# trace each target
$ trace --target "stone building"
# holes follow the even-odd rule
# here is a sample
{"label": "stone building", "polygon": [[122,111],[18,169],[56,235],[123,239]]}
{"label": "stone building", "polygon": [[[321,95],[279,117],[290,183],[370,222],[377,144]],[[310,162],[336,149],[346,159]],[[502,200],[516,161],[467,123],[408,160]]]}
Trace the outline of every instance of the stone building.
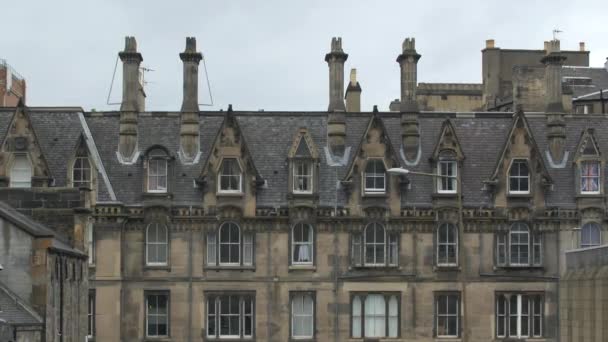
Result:
{"label": "stone building", "polygon": [[[413,39],[405,39],[397,58],[401,72],[401,96],[395,112],[361,112],[361,86],[353,72],[345,91],[344,64],[348,57],[337,37],[325,57],[329,70],[329,105],[325,112],[256,112],[232,110],[201,111],[198,106],[198,65],[202,58],[192,37],[187,39],[185,51],[179,54],[184,66],[184,96],[180,112],[146,112],[138,68],[143,58],[130,36],[119,55],[123,63],[123,101],[119,111],[86,112],[78,108],[1,108],[0,121],[4,128],[22,121],[5,135],[0,166],[0,185],[9,188],[22,186],[54,193],[76,187],[83,198],[73,216],[73,225],[56,227],[89,254],[89,335],[96,341],[212,341],[216,340],[417,341],[502,341],[522,339],[558,342],[560,335],[559,278],[566,272],[564,250],[601,245],[605,239],[605,176],[608,141],[600,131],[608,122],[604,115],[579,115],[563,108],[562,53],[556,48],[537,57],[544,60],[544,110],[532,114],[523,107],[514,112],[423,112],[417,80],[418,53]],[[16,132],[28,132],[29,144],[20,144]],[[43,207],[54,206],[55,201],[48,198]],[[405,168],[399,173],[388,173],[390,168]]]}
{"label": "stone building", "polygon": [[0,106],[5,107],[16,106],[20,99],[25,102],[26,94],[26,84],[25,79],[10,66],[4,59],[0,59]]}

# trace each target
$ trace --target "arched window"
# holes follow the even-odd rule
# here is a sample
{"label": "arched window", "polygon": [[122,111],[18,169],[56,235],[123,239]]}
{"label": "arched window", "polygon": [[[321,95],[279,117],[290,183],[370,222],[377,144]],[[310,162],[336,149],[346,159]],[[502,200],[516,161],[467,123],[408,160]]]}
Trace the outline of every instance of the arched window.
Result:
{"label": "arched window", "polygon": [[509,192],[512,194],[530,194],[530,174],[529,170],[528,163],[525,159],[514,159],[509,170]]}
{"label": "arched window", "polygon": [[154,266],[167,265],[168,261],[168,230],[166,224],[156,223],[152,223],[147,226],[146,233],[146,264]]}
{"label": "arched window", "polygon": [[240,264],[240,244],[241,242],[240,229],[236,223],[228,222],[223,224],[220,228],[219,237],[219,244],[220,264],[227,265],[236,265]]}
{"label": "arched window", "polygon": [[238,193],[242,192],[242,171],[238,162],[236,158],[225,158],[222,162],[219,173],[218,192],[225,193]]}
{"label": "arched window", "polygon": [[456,266],[458,263],[458,230],[456,225],[449,223],[444,223],[439,226],[437,233],[437,266]]}
{"label": "arched window", "polygon": [[292,264],[297,265],[309,265],[313,264],[314,233],[313,228],[310,224],[299,223],[294,226],[292,232],[292,241],[291,245],[292,253]]}
{"label": "arched window", "polygon": [[510,242],[510,264],[515,266],[520,265],[528,265],[530,260],[529,256],[530,254],[530,235],[528,226],[523,223],[520,222],[512,224],[509,236]]}
{"label": "arched window", "polygon": [[364,176],[364,187],[366,193],[383,193],[386,191],[385,172],[385,167],[383,161],[379,159],[371,159],[367,161]]}
{"label": "arched window", "polygon": [[376,223],[371,223],[366,227],[364,237],[365,241],[364,242],[365,264],[371,266],[382,265],[383,267],[385,263],[386,247],[386,233],[383,225]]}
{"label": "arched window", "polygon": [[89,188],[91,187],[91,165],[89,159],[85,156],[78,156],[74,161],[72,172],[72,181],[73,187],[78,188],[82,187]]}
{"label": "arched window", "polygon": [[599,224],[595,223],[586,223],[581,230],[581,238],[580,247],[583,248],[598,246],[601,244],[601,233]]}
{"label": "arched window", "polygon": [[10,172],[10,187],[17,188],[31,188],[32,166],[27,156],[23,154],[15,154],[13,162]]}
{"label": "arched window", "polygon": [[162,193],[167,192],[167,160],[168,162],[167,154],[162,149],[158,149],[151,150],[148,154],[148,184],[147,188],[148,192],[157,193]]}

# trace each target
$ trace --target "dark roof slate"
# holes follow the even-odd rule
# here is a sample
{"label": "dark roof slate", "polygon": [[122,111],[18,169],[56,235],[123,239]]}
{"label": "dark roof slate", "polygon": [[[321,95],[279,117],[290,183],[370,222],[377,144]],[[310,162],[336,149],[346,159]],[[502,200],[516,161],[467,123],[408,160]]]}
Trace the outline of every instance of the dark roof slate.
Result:
{"label": "dark roof slate", "polygon": [[573,98],[575,98],[599,91],[601,89],[608,89],[608,70],[605,68],[583,67],[569,67],[567,66],[562,68],[562,77],[584,77],[592,79],[591,85],[569,85],[573,93]]}
{"label": "dark roof slate", "polygon": [[5,321],[10,325],[38,325],[42,326],[44,322],[42,318],[34,311],[34,309],[28,306],[25,301],[20,298],[0,282],[0,319]]}

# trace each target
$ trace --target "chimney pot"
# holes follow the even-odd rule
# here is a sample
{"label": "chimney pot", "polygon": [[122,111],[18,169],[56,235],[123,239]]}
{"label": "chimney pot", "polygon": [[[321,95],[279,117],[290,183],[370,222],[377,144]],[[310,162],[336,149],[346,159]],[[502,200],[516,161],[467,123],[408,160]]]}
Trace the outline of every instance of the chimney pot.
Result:
{"label": "chimney pot", "polygon": [[347,88],[345,96],[346,102],[346,112],[361,112],[361,88],[356,76],[356,69],[352,68],[350,74],[350,81]]}
{"label": "chimney pot", "polygon": [[495,48],[495,40],[493,39],[489,39],[487,40],[486,41],[486,49],[491,49]]}
{"label": "chimney pot", "polygon": [[580,42],[579,45],[579,50],[581,51],[585,51],[585,42]]}

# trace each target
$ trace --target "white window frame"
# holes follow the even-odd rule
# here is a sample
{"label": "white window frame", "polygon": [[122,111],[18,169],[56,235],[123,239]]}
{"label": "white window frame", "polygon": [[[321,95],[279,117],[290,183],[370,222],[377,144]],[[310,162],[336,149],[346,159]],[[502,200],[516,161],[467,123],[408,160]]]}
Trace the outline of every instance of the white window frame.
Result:
{"label": "white window frame", "polygon": [[[363,265],[367,267],[385,267],[387,264],[387,235],[386,228],[381,224],[376,222],[372,222],[367,225],[363,233]],[[367,262],[367,247],[372,246],[374,251],[373,256],[373,262]],[[367,241],[367,229],[374,229],[374,241]],[[377,257],[377,251],[381,247],[383,254],[383,258],[382,262],[378,262]],[[378,238],[376,229],[381,229],[383,239],[380,244],[377,239]]]}
{"label": "white window frame", "polygon": [[96,299],[96,293],[95,289],[89,289],[87,301],[88,305],[87,312],[87,319],[88,323],[87,330],[87,340],[92,339],[95,335],[95,321]]}
{"label": "white window frame", "polygon": [[[34,172],[32,163],[28,155],[19,153],[20,154],[14,154],[10,170],[10,188],[31,188],[32,186],[31,180],[33,176]],[[26,161],[30,168],[20,167],[16,167],[18,160]],[[24,177],[29,173],[29,180],[21,180],[21,178],[28,179],[28,177]],[[22,172],[26,174],[17,175],[16,172]],[[18,178],[19,180],[14,179]]]}
{"label": "white window frame", "polygon": [[[510,338],[514,339],[531,338],[542,338],[544,327],[544,303],[545,305],[544,295],[537,293],[498,293],[495,300],[496,314],[496,338]],[[528,319],[528,334],[522,333],[522,318]],[[539,326],[540,334],[535,334],[535,329],[534,319],[539,317]],[[511,318],[515,318],[516,322],[516,330],[513,334],[511,331]],[[527,303],[528,309],[527,313],[523,313],[524,303],[523,299],[524,295],[528,299]],[[504,313],[499,313],[499,301],[504,299]],[[499,332],[499,327],[498,320],[503,320],[504,332]],[[512,309],[511,300],[515,295],[516,301],[516,306],[515,310]],[[540,300],[540,312],[537,312],[535,305],[535,300]]]}
{"label": "white window frame", "polygon": [[[599,223],[595,222],[587,222],[581,227],[580,234],[580,248],[587,248],[594,247],[602,245],[602,235],[601,226]],[[597,244],[593,243],[583,243],[586,229],[597,229],[599,236],[599,240]]]}
{"label": "white window frame", "polygon": [[[166,291],[150,291],[145,293],[145,336],[155,338],[165,338],[170,336],[170,294]],[[155,316],[157,321],[164,317],[165,323],[166,321],[167,330],[165,335],[149,335],[148,326],[150,316]],[[151,313],[150,311],[149,296],[154,296],[159,297],[163,296],[166,297],[166,314],[157,313],[160,308],[156,307],[156,313]]]}
{"label": "white window frame", "polygon": [[[218,265],[223,266],[240,266],[242,259],[242,244],[242,235],[241,228],[236,223],[232,222],[224,222],[220,227],[218,231]],[[222,245],[228,246],[228,256],[229,262],[222,262]],[[236,262],[231,262],[232,258],[232,253],[231,255],[233,245],[238,245],[238,254]],[[238,241],[236,242],[232,241],[231,226],[236,227],[238,232]],[[228,241],[222,242],[222,229],[228,229]]]}
{"label": "white window frame", "polygon": [[[159,155],[151,154],[148,160],[148,172],[147,191],[150,193],[166,193],[168,190],[168,162],[164,153],[163,156]],[[151,179],[156,179],[156,188],[154,188],[150,185],[152,184]],[[160,180],[164,180],[164,184],[160,184]]]}
{"label": "white window frame", "polygon": [[[309,340],[314,338],[315,322],[315,298],[312,293],[306,292],[295,292],[291,297],[291,339],[304,339]],[[299,319],[308,319],[309,319],[311,326],[307,327],[308,333],[301,335],[296,335],[296,324],[300,323]],[[293,304],[297,301],[299,301],[302,312],[296,312],[296,305]],[[310,302],[310,312],[305,312],[306,308],[305,304],[308,299]]]}
{"label": "white window frame", "polygon": [[[594,160],[586,160],[581,162],[579,174],[580,174],[580,190],[581,194],[600,194],[601,184],[601,165],[600,161]],[[595,179],[593,178],[597,179],[597,181],[598,187],[596,191],[584,191],[583,188],[583,182],[587,179]],[[596,176],[588,176],[583,174],[584,166],[587,164],[593,164],[597,164],[598,175]]]}
{"label": "white window frame", "polygon": [[[386,193],[387,182],[386,171],[386,166],[382,159],[368,159],[363,174],[363,185],[365,194],[382,194]],[[373,178],[374,180],[382,178],[383,180],[383,188],[367,188],[367,178]],[[373,172],[367,172],[368,167],[372,162],[374,166]],[[382,165],[384,171],[380,173],[377,169],[377,165]]]}
{"label": "white window frame", "polygon": [[[88,157],[84,156],[77,156],[74,160],[72,167],[72,187],[92,187],[92,166],[90,161]],[[81,179],[77,180],[75,176],[78,169],[81,173]],[[77,165],[80,160],[81,165]]]}
{"label": "white window frame", "polygon": [[[291,242],[291,255],[292,265],[314,265],[314,243],[315,239],[313,226],[309,224],[305,223],[298,223],[292,227]],[[309,261],[302,261],[296,260],[295,251],[298,246],[301,248],[305,246],[309,248]],[[309,232],[308,236],[302,235],[302,241],[297,240],[298,237],[296,233],[298,227],[302,229],[307,228]],[[306,241],[307,238],[310,241]]]}
{"label": "white window frame", "polygon": [[[441,338],[458,338],[460,334],[460,304],[460,293],[438,293],[435,297],[435,306],[436,320],[435,318],[436,337]],[[449,330],[449,324],[447,323],[449,319],[456,317],[456,334],[440,334],[440,328],[439,324],[440,318],[444,318],[447,320],[445,322],[447,326],[445,330]],[[450,305],[450,297],[456,297],[456,313],[449,313]],[[445,301],[446,307],[441,309],[440,304],[440,297],[445,297]]]}
{"label": "white window frame", "polygon": [[[220,165],[218,172],[218,176],[217,189],[218,193],[225,194],[242,194],[243,173],[243,169],[238,159],[239,158],[223,158]],[[234,161],[239,169],[238,178],[238,190],[226,189],[222,189],[222,177],[231,177],[238,176],[235,174],[224,174],[223,171],[224,167],[224,163],[230,161]]]}
{"label": "white window frame", "polygon": [[[442,267],[452,267],[458,265],[459,246],[458,244],[459,240],[458,233],[458,226],[452,223],[445,222],[440,225],[437,232],[436,237],[436,244],[437,248],[436,252],[437,258],[437,266]],[[454,262],[449,262],[449,250],[450,246],[453,246],[455,253],[455,258]],[[441,242],[441,232],[444,228],[446,231],[446,240]],[[445,262],[440,259],[440,250],[444,249],[446,261]],[[450,241],[449,236],[449,230],[453,230],[454,234],[454,241]]]}
{"label": "white window frame", "polygon": [[[508,190],[509,194],[530,194],[531,184],[531,179],[530,175],[531,173],[529,160],[522,158],[514,158],[511,162],[508,172]],[[523,179],[527,179],[528,189],[526,190],[511,190],[511,180],[517,180]],[[527,176],[521,176],[520,171],[519,164],[524,163],[527,165],[528,172]],[[516,163],[518,166],[518,175],[512,175],[511,172]],[[518,189],[521,185],[518,180]]]}
{"label": "white window frame", "polygon": [[88,264],[91,266],[95,265],[95,248],[94,231],[93,222],[87,220],[86,227],[87,251],[88,253]]}
{"label": "white window frame", "polygon": [[[153,223],[148,224],[146,228],[146,244],[145,248],[146,254],[146,266],[167,266],[169,258],[169,230],[167,225],[162,223]],[[158,248],[164,246],[165,250],[165,261],[149,261],[149,247],[154,246]],[[165,237],[164,241],[150,241],[150,229],[152,225],[156,225],[156,237],[160,238],[158,235],[158,231],[159,227],[163,227],[165,231]]]}
{"label": "white window frame", "polygon": [[[379,338],[383,339],[396,338],[400,337],[400,297],[398,293],[391,292],[383,293],[374,292],[372,293],[356,293],[352,295],[350,312],[351,316],[351,338]],[[371,333],[365,328],[369,319],[376,319],[384,321],[383,334],[376,332]],[[371,303],[370,298],[376,299],[381,298],[383,302],[383,308],[374,312],[370,312],[368,307]],[[394,303],[396,307],[390,307]]]}
{"label": "white window frame", "polygon": [[[458,184],[457,179],[458,175],[458,162],[454,160],[440,160],[437,164],[437,192],[443,194],[454,194],[458,192]],[[444,184],[451,184],[452,190],[448,189],[444,189]]]}
{"label": "white window frame", "polygon": [[[508,253],[509,265],[519,267],[532,265],[532,255],[531,242],[533,238],[528,225],[521,222],[517,222],[512,224],[509,231],[509,240]],[[523,263],[522,261],[521,250],[522,249],[518,248],[517,258],[517,262],[513,262],[513,246],[525,246],[527,253],[527,262]],[[526,238],[526,243],[521,243],[521,237],[517,239],[517,243],[513,243],[513,238],[515,234],[521,235],[525,234]],[[518,228],[522,227],[526,229],[525,231],[515,230],[516,226]]]}
{"label": "white window frame", "polygon": [[[206,337],[212,339],[228,339],[233,340],[248,339],[252,339],[255,333],[255,296],[251,294],[225,293],[211,294],[206,301],[206,314],[205,319],[207,328],[206,331]],[[223,316],[231,317],[238,316],[238,335],[222,335],[221,330],[221,320]],[[236,298],[239,302],[238,306],[239,310],[238,314],[230,313],[222,313],[221,309],[222,305],[221,304],[222,300],[232,300]],[[251,331],[249,334],[245,334],[245,321],[248,315],[251,320]],[[211,334],[209,327],[211,326],[210,319],[212,315],[215,321],[214,325],[215,334]],[[249,307],[250,313],[246,314],[246,308],[248,300],[251,306]],[[209,309],[212,305],[214,309],[214,314],[211,315]]]}
{"label": "white window frame", "polygon": [[[314,179],[313,168],[313,162],[310,160],[295,159],[293,162],[293,166],[292,173],[293,171],[292,188],[294,193],[299,194],[313,194],[313,183]],[[299,181],[301,179],[307,179],[308,189],[304,190],[298,189]],[[308,172],[307,174],[299,172],[304,171]]]}

